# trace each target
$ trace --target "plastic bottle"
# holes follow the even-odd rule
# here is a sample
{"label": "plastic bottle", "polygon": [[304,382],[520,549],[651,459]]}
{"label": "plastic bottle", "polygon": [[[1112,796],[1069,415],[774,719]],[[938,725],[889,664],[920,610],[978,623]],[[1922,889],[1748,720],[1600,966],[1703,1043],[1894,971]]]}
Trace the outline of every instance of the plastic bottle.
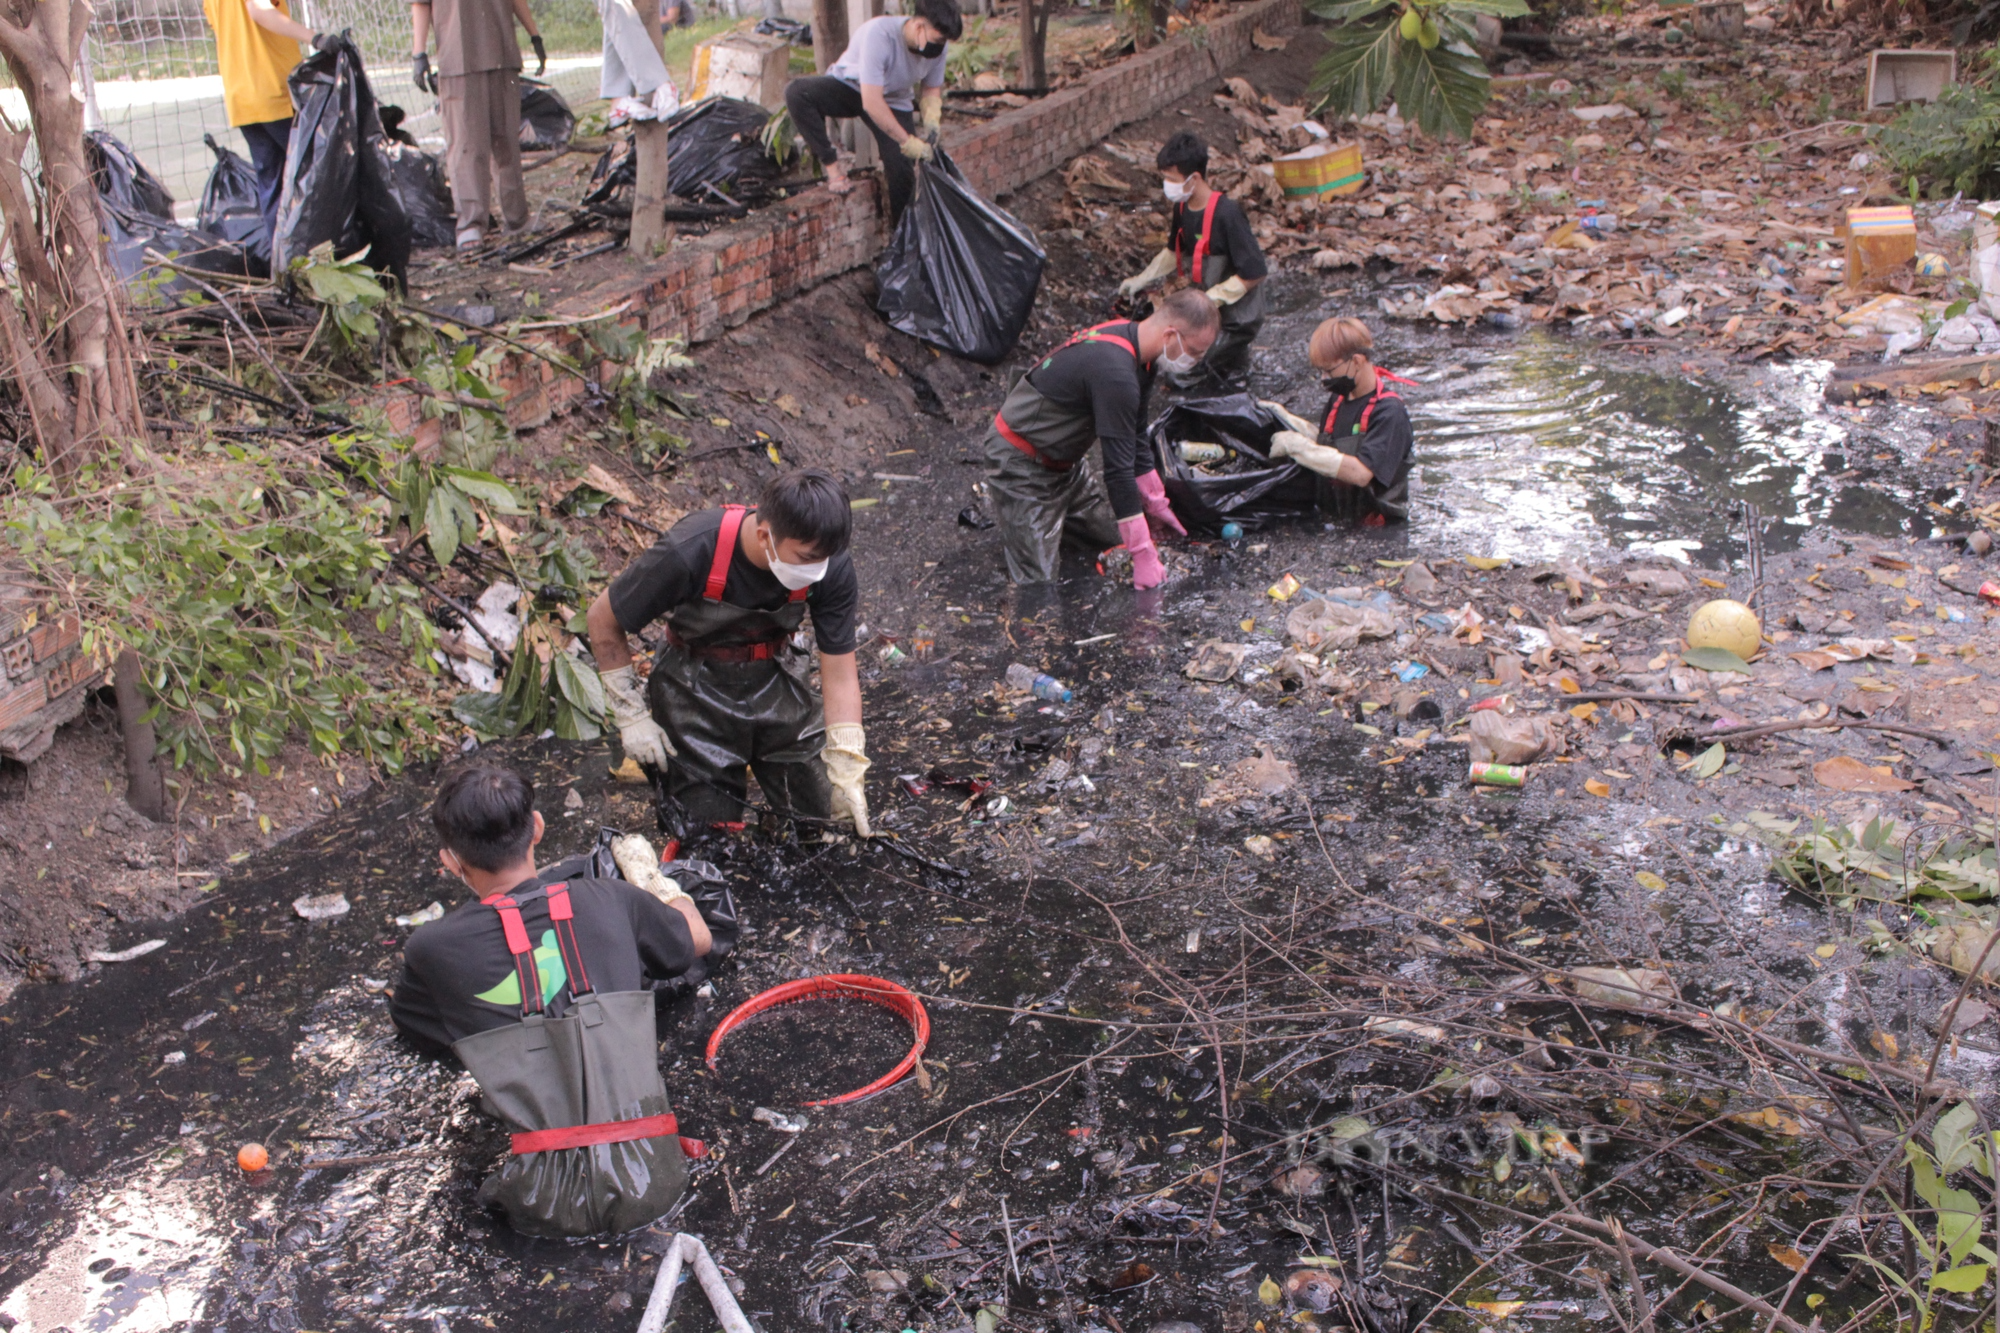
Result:
{"label": "plastic bottle", "polygon": [[1072,691],[1054,678],[1044,673],[1039,673],[1022,664],[1013,663],[1006,670],[1006,683],[1012,687],[1030,692],[1037,697],[1050,702],[1068,704],[1072,698]]}

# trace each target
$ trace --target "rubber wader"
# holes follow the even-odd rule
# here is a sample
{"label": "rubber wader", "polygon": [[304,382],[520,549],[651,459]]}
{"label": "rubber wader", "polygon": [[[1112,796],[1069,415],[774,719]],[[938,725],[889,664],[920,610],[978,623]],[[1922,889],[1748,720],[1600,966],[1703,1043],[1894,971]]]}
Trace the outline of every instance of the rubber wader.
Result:
{"label": "rubber wader", "polygon": [[[576,943],[568,885],[558,882],[544,889],[532,886],[482,900],[500,915],[523,998],[521,1022],[463,1037],[451,1049],[481,1087],[483,1108],[512,1128],[512,1155],[480,1186],[479,1202],[504,1211],[515,1230],[538,1236],[581,1236],[632,1231],[668,1213],[687,1183],[685,1157],[706,1155],[699,1142],[680,1139],[659,1070],[654,998],[650,990],[600,995],[591,989]],[[560,1018],[545,1010],[542,982],[519,905],[544,892],[572,1001]]]}
{"label": "rubber wader", "polygon": [[[985,440],[987,487],[1001,537],[1010,580],[1017,583],[1051,582],[1056,578],[1059,553],[1066,529],[1074,540],[1096,552],[1120,545],[1115,516],[1102,490],[1079,464],[1095,439],[1095,415],[1087,408],[1079,412],[1053,403],[1034,386],[1031,372],[1020,379],[1004,401]],[[1139,354],[1131,339],[1103,331],[1126,321],[1115,321],[1080,332],[1042,361],[1042,367],[1063,351],[1082,342],[1108,342],[1131,353],[1136,371]]]}
{"label": "rubber wader", "polygon": [[679,754],[669,760],[665,792],[693,829],[744,821],[748,806],[746,766],[754,771],[765,796],[780,813],[818,819],[831,817],[831,791],[823,765],[824,721],[820,698],[810,685],[810,657],[790,642],[805,619],[808,589],[794,590],[786,604],[774,610],[751,609],[724,602],[728,572],[748,510],[742,505],[725,506],[712,565],[701,600],[674,607],[666,615],[667,641],[658,652],[647,686],[650,709]]}
{"label": "rubber wader", "polygon": [[[1219,306],[1220,329],[1210,349],[1196,367],[1182,375],[1164,376],[1178,389],[1218,390],[1243,387],[1249,377],[1251,348],[1266,315],[1265,284],[1259,283],[1236,302]],[[1221,192],[1211,191],[1190,263],[1180,254],[1183,205],[1177,205],[1169,227],[1176,257],[1177,275],[1191,275],[1205,291],[1236,275],[1228,256],[1211,252],[1213,221]]]}

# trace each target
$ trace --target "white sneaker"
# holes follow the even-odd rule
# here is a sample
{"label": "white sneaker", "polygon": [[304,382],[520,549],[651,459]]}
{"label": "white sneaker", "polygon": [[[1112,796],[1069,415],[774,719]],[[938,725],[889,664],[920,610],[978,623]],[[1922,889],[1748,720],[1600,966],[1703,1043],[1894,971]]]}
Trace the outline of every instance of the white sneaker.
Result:
{"label": "white sneaker", "polygon": [[475,227],[467,227],[459,230],[456,235],[456,247],[458,251],[465,252],[478,249],[483,243],[484,238],[482,229]]}
{"label": "white sneaker", "polygon": [[656,117],[661,120],[669,119],[681,109],[681,99],[677,88],[669,77],[666,82],[659,86],[650,97],[651,106]]}

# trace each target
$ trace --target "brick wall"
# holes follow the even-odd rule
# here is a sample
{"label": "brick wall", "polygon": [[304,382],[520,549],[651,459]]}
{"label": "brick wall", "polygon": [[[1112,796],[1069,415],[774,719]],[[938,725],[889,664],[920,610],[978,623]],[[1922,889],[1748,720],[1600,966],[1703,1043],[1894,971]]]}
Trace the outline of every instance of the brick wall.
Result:
{"label": "brick wall", "polygon": [[[886,204],[878,186],[837,197],[817,188],[707,236],[677,243],[663,256],[640,264],[556,304],[553,318],[580,321],[618,307],[621,322],[641,325],[653,336],[683,336],[693,344],[712,339],[764,309],[875,259],[888,239]],[[1250,53],[1252,29],[1297,26],[1301,0],[1254,0],[1234,7],[1227,17],[1123,60],[1074,85],[946,137],[946,149],[974,183],[989,196],[1002,196],[1024,186],[1110,136],[1119,126],[1149,115],[1218,78]],[[514,427],[537,426],[582,397],[577,379],[531,357],[515,355],[500,370]],[[415,429],[419,399],[402,395],[383,404],[397,429]],[[587,342],[574,333],[555,331],[554,345],[587,366],[598,360]]]}
{"label": "brick wall", "polygon": [[0,585],[0,755],[25,763],[37,757],[50,746],[56,728],[80,714],[87,691],[102,682],[103,675],[81,651],[81,624],[71,615],[48,616],[37,608],[38,599],[15,585]]}

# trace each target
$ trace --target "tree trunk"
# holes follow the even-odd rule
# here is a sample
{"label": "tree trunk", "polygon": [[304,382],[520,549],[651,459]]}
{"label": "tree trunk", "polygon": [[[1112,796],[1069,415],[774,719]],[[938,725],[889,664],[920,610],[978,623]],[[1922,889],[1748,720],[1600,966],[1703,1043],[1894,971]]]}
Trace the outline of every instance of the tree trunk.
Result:
{"label": "tree trunk", "polygon": [[845,50],[850,37],[848,26],[845,0],[814,0],[812,26],[815,67],[817,72],[823,73],[834,64]]}
{"label": "tree trunk", "polygon": [[[657,247],[672,234],[664,219],[668,193],[668,130],[660,121],[634,121],[636,173],[628,248],[629,253],[643,260],[653,259]],[[650,39],[663,54],[663,42],[660,29],[658,0],[635,0],[635,7]]]}
{"label": "tree trunk", "polygon": [[1021,87],[1040,89],[1047,87],[1045,50],[1051,0],[1019,0],[1020,40],[1020,71]]}
{"label": "tree trunk", "polygon": [[136,651],[127,648],[120,651],[114,662],[114,696],[124,749],[128,780],[127,804],[154,823],[164,822],[165,800],[163,779],[157,759],[155,728],[145,717],[148,707],[142,691],[142,669]]}
{"label": "tree trunk", "polygon": [[82,0],[0,0],[0,54],[27,104],[40,168],[32,189],[22,166],[29,135],[0,127],[0,210],[15,263],[19,297],[0,291],[0,351],[28,406],[45,466],[67,484],[86,463],[112,449],[133,450],[143,446],[146,434],[135,370],[135,351],[123,318],[123,293],[103,251],[96,193],[83,140],[83,103],[72,94],[72,78],[91,11]]}

